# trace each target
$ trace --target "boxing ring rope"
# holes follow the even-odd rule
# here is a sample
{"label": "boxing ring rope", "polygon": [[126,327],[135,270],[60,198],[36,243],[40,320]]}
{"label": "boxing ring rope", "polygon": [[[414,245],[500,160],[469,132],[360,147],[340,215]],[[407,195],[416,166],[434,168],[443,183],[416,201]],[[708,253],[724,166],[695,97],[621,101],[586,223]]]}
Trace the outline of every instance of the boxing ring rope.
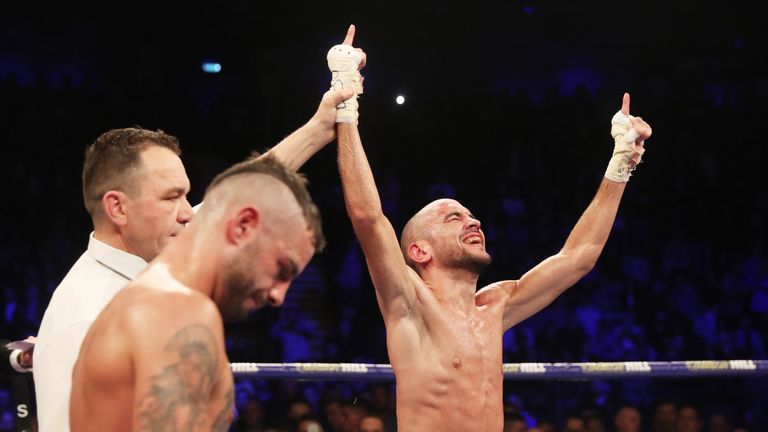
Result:
{"label": "boxing ring rope", "polygon": [[[548,379],[589,379],[598,378],[605,379],[673,377],[695,377],[768,376],[768,360],[690,360],[665,362],[657,361],[597,362],[567,363],[506,363],[501,366],[505,379],[533,379],[537,380]],[[395,380],[390,364],[342,363],[230,363],[235,378],[289,379],[310,380]]]}

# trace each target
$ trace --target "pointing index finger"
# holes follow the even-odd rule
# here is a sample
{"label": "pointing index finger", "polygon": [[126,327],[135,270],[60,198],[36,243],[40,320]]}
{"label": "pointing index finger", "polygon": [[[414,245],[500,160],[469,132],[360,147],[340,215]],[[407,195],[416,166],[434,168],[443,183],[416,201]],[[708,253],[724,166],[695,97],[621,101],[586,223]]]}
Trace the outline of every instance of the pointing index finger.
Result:
{"label": "pointing index finger", "polygon": [[341,43],[344,45],[352,45],[355,34],[355,28],[354,24],[351,24],[348,29],[344,41]]}
{"label": "pointing index finger", "polygon": [[622,104],[621,112],[626,115],[628,116],[630,112],[630,97],[629,93],[624,93]]}

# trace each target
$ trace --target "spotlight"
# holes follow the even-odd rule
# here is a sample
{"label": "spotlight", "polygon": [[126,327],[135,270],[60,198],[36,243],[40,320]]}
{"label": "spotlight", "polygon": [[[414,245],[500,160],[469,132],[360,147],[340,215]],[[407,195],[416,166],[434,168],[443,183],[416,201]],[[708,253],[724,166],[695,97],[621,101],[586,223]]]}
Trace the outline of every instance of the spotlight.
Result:
{"label": "spotlight", "polygon": [[210,73],[214,74],[220,72],[222,68],[221,64],[217,62],[203,62],[202,65],[202,70],[206,73]]}

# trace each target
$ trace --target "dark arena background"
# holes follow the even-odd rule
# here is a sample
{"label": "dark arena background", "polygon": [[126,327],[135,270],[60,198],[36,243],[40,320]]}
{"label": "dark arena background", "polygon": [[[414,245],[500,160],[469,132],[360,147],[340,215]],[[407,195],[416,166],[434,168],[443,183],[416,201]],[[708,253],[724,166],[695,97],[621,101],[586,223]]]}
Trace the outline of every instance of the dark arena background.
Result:
{"label": "dark arena background", "polygon": [[[481,220],[493,261],[479,284],[517,277],[558,250],[595,192],[611,155],[610,118],[620,108],[623,91],[632,94],[631,110],[654,127],[642,163],[628,184],[612,234],[595,269],[547,308],[504,334],[504,363],[657,362],[703,360],[768,360],[768,189],[766,183],[768,96],[768,12],[760,2],[506,0],[455,2],[395,1],[364,4],[275,2],[127,2],[85,7],[61,2],[56,6],[4,4],[0,17],[0,140],[2,147],[0,234],[0,336],[11,341],[35,335],[53,290],[86,247],[92,227],[82,201],[80,177],[84,148],[106,129],[136,125],[163,130],[180,138],[194,205],[216,173],[255,150],[265,150],[310,119],[331,79],[324,59],[330,46],[340,43],[350,22],[357,26],[355,45],[366,50],[365,92],[360,99],[360,130],[387,214],[398,232],[409,216],[435,197],[456,197]],[[364,261],[345,212],[333,142],[302,167],[321,211],[328,246],[294,283],[282,308],[260,310],[244,322],[227,324],[227,349],[231,362],[280,363],[388,363],[384,327]],[[626,403],[640,408],[643,431],[652,431],[655,407],[664,401],[695,405],[703,430],[768,431],[768,378],[763,375],[705,376],[652,376],[505,380],[505,409],[522,413],[530,427],[550,421],[559,432],[570,415],[590,418],[590,431],[614,430],[614,415]],[[309,400],[311,412],[326,422],[325,400],[364,401],[383,410],[391,409],[393,380],[245,378],[237,378],[237,417],[231,431],[281,430],[295,399]],[[16,430],[15,386],[4,376],[0,381],[0,431]],[[725,418],[730,428],[714,429]]]}

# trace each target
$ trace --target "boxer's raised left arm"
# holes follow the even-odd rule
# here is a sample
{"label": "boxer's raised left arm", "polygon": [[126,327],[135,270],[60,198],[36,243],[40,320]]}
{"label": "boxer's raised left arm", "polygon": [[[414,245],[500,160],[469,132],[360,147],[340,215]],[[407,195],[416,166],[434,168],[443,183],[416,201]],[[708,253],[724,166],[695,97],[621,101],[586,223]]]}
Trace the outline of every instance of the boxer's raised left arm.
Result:
{"label": "boxer's raised left arm", "polygon": [[[563,247],[558,253],[548,258],[527,272],[517,281],[500,282],[498,286],[504,290],[507,296],[504,318],[504,326],[505,330],[543,309],[564,291],[586,275],[595,265],[608,239],[629,176],[639,162],[645,140],[651,136],[651,127],[640,118],[629,116],[629,95],[625,93],[621,109],[614,118],[612,132],[615,142],[615,149],[608,169],[593,199],[572,230]],[[629,121],[625,128],[617,128],[615,122],[617,116],[623,116]]]}

